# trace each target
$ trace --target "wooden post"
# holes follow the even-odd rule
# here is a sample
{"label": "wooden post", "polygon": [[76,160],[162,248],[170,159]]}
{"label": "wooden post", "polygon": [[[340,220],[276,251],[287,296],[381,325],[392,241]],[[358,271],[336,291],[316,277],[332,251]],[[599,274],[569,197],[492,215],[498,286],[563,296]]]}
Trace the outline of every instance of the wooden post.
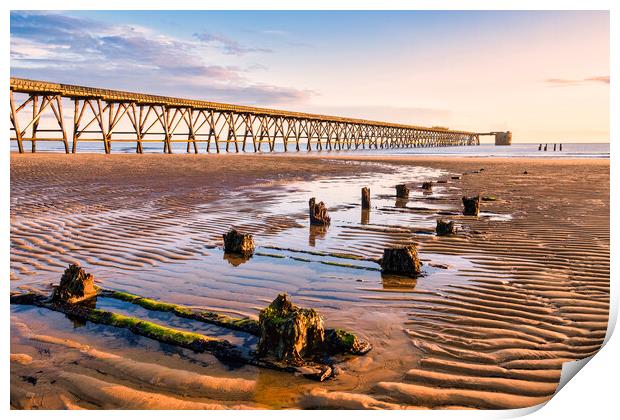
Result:
{"label": "wooden post", "polygon": [[[275,139],[277,131],[276,127],[275,126],[275,117],[270,117],[272,120],[270,124],[269,124],[267,128],[267,132],[269,143],[269,151],[273,153],[275,146]],[[274,134],[275,135],[271,136],[270,131],[271,127],[274,127]]]}
{"label": "wooden post", "polygon": [[131,108],[130,119],[133,125],[136,135],[136,153],[141,154],[142,152],[142,118],[143,108],[141,105],[138,113],[135,102],[131,102]]}
{"label": "wooden post", "polygon": [[364,187],[361,189],[362,203],[362,209],[370,209],[370,190],[368,187]]}
{"label": "wooden post", "polygon": [[254,124],[256,120],[256,116],[252,114],[247,114],[246,130],[248,127],[250,131],[249,131],[252,138],[253,146],[253,151],[256,152],[256,137],[254,128]]}
{"label": "wooden post", "polygon": [[[188,122],[189,126],[189,131],[190,135],[189,136],[192,140],[194,148],[194,153],[198,155],[198,146],[196,142],[196,137],[194,129],[193,110],[193,108],[189,108],[188,112],[189,114]],[[189,141],[188,143],[188,153],[189,151]]]}
{"label": "wooden post", "polygon": [[164,152],[165,153],[172,154],[170,140],[170,118],[169,112],[170,114],[170,109],[168,106],[162,105],[162,113],[165,129]]}
{"label": "wooden post", "polygon": [[[74,154],[76,153],[79,134],[79,125],[81,118],[81,114],[79,110],[80,106],[80,101],[78,98],[74,98],[74,121],[73,132],[72,153]],[[85,107],[85,103],[82,110],[82,112]]]}
{"label": "wooden post", "polygon": [[215,120],[213,111],[211,111],[211,119],[213,123],[212,128],[213,133],[214,137],[214,140],[216,148],[216,153],[220,154],[219,145],[219,134],[216,128],[217,121],[219,121],[221,114],[222,113],[218,114],[218,118],[219,119]]}
{"label": "wooden post", "polygon": [[103,121],[103,112],[104,110],[102,106],[101,99],[97,99],[97,111],[95,112],[97,120],[99,123],[101,129],[102,135],[102,140],[104,147],[105,153],[109,155],[110,152],[108,148],[106,128]]}
{"label": "wooden post", "polygon": [[[62,99],[61,95],[56,95],[56,101],[58,109],[58,115],[55,116],[57,116],[60,127],[62,133],[62,137],[65,149],[66,154],[69,154],[69,148],[67,136],[65,128],[63,116]],[[54,109],[53,104],[52,105],[52,109]],[[33,136],[34,138],[34,133]]]}
{"label": "wooden post", "polygon": [[17,112],[15,106],[14,99],[14,95],[13,90],[10,90],[10,98],[11,116],[11,120],[14,129],[16,133],[16,137],[18,148],[19,153],[24,153],[22,141],[22,131],[21,133]]}
{"label": "wooden post", "polygon": [[233,133],[234,129],[232,126],[232,118],[231,120],[232,113],[227,113],[226,115],[225,122],[228,126],[227,135],[226,145],[225,149],[228,154],[229,151],[229,146],[232,136],[232,131]]}
{"label": "wooden post", "polygon": [[111,102],[106,105],[108,108],[108,116],[106,133],[105,140],[107,147],[107,153],[110,154],[111,152],[111,144],[110,142],[112,129],[113,119],[114,104],[115,103]]}
{"label": "wooden post", "polygon": [[239,115],[235,115],[233,111],[230,114],[230,122],[229,126],[231,126],[232,130],[232,137],[234,141],[235,149],[235,153],[239,153],[238,141],[237,136],[237,126]]}
{"label": "wooden post", "polygon": [[[38,126],[39,121],[37,120],[33,123],[32,128],[31,153],[35,153],[36,151],[36,134]],[[33,102],[33,110],[32,115],[33,121],[35,120],[37,112],[37,107],[38,97],[39,96],[36,95],[32,96]]]}

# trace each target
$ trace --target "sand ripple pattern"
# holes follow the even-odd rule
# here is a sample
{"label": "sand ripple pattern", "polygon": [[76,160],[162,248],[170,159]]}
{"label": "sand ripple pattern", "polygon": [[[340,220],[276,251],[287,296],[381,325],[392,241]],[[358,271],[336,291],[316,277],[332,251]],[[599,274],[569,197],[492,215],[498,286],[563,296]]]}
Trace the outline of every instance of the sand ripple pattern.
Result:
{"label": "sand ripple pattern", "polygon": [[[391,197],[377,198],[368,223],[360,222],[357,182],[371,182],[373,177],[363,178],[371,169],[406,178],[407,162],[390,160],[391,169],[348,162],[326,162],[324,178],[351,189],[355,195],[334,196],[333,225],[324,232],[309,229],[304,218],[309,186],[291,180],[316,170],[316,163],[302,160],[273,173],[274,158],[262,158],[254,172],[241,170],[225,179],[226,158],[204,173],[182,159],[175,170],[187,169],[190,181],[164,167],[148,182],[133,177],[128,185],[112,171],[101,169],[108,180],[92,179],[87,190],[63,176],[71,171],[46,164],[33,173],[26,166],[12,172],[11,221],[11,255],[12,287],[55,280],[67,263],[79,260],[104,278],[123,273],[122,288],[148,288],[153,279],[134,279],[126,273],[140,274],[156,268],[159,278],[182,278],[184,266],[213,252],[210,247],[219,245],[224,227],[235,226],[256,235],[258,243],[303,251],[344,252],[367,258],[378,258],[385,246],[418,242],[421,256],[426,262],[456,264],[438,282],[434,273],[415,282],[389,283],[395,279],[381,278],[378,284],[354,281],[378,279],[353,268],[334,277],[315,278],[303,259],[297,261],[298,275],[290,277],[291,267],[267,263],[238,267],[232,276],[227,262],[215,263],[198,282],[178,282],[168,299],[187,304],[207,302],[211,308],[250,315],[276,291],[285,290],[329,313],[333,320],[344,302],[371,318],[379,318],[383,311],[402,311],[405,321],[395,327],[403,338],[384,347],[403,344],[417,357],[396,375],[368,383],[362,376],[358,385],[343,390],[329,384],[310,390],[289,405],[306,408],[396,409],[403,408],[518,408],[543,403],[556,391],[563,362],[589,357],[599,349],[606,333],[609,310],[609,163],[468,160],[464,162],[425,161],[426,166],[464,174],[462,178],[436,187],[433,196],[415,195],[404,207]],[[118,387],[131,396],[131,408],[144,408],[158,400],[177,408],[218,408],[194,404],[221,404],[220,400],[251,401],[252,382],[217,382],[218,389],[207,388],[216,402],[159,400],[157,388],[142,392],[142,384],[162,383],[167,391],[181,387],[209,387],[209,383],[163,370],[151,377],[154,367],[94,350],[89,356],[138,383],[74,371],[58,378],[70,392],[83,393],[90,387]],[[459,217],[460,197],[480,192],[500,199],[483,203],[484,218]],[[458,237],[434,237],[433,228],[437,217],[450,217],[463,227]],[[400,361],[380,344],[372,355],[387,366]],[[331,181],[312,187],[327,195]],[[136,169],[142,177],[155,159]],[[122,404],[108,395],[100,405]],[[327,261],[321,255],[303,258]],[[15,363],[25,358],[15,351]],[[485,172],[470,173],[484,165]],[[209,188],[196,187],[203,181]],[[227,188],[217,185],[218,178]]]}
{"label": "sand ripple pattern", "polygon": [[[526,191],[541,179],[516,176],[504,186],[503,195],[512,192],[512,200],[488,204],[484,207],[498,210],[512,208],[519,217],[508,223],[490,223],[479,220],[462,220],[471,233],[451,238],[434,238],[422,241],[422,252],[465,256],[475,264],[475,269],[459,271],[459,276],[468,279],[465,284],[452,285],[412,299],[410,317],[406,329],[412,344],[422,352],[418,366],[408,371],[401,382],[380,382],[373,388],[384,400],[433,407],[452,405],[494,409],[526,407],[544,402],[555,392],[563,363],[591,356],[599,349],[606,333],[609,310],[609,231],[608,182],[604,166],[598,173],[578,167],[563,179],[563,196],[552,193],[556,186],[547,179],[537,188],[542,197],[528,196]],[[466,178],[463,188],[473,190],[476,186],[473,178]],[[600,186],[595,191],[591,190],[592,182]],[[484,183],[487,190],[495,186]]]}

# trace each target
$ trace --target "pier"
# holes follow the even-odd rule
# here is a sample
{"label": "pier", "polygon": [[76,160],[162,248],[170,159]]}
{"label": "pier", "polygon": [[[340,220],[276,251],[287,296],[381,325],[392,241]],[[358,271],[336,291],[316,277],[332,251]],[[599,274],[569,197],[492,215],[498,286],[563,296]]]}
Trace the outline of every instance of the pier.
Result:
{"label": "pier", "polygon": [[[19,153],[24,153],[28,143],[32,153],[36,152],[38,142],[61,142],[66,153],[76,153],[81,142],[99,142],[106,154],[112,153],[113,143],[134,143],[136,153],[143,153],[144,143],[160,143],[164,153],[172,153],[172,143],[185,143],[187,153],[199,153],[200,144],[206,145],[206,152],[274,152],[276,142],[282,142],[284,151],[374,149],[480,145],[479,133],[453,130],[443,127],[427,127],[237,105],[55,83],[17,78],[10,78],[10,141],[16,141]],[[73,117],[65,115],[66,104],[72,105]]]}

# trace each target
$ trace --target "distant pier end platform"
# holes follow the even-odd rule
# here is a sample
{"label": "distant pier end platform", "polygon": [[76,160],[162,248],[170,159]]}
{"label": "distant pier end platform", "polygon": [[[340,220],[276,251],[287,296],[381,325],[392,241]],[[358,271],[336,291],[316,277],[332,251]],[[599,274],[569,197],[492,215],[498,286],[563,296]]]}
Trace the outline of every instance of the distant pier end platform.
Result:
{"label": "distant pier end platform", "polygon": [[[172,153],[172,143],[182,143],[188,152],[199,153],[199,144],[206,144],[206,152],[274,152],[276,142],[283,145],[285,151],[376,149],[480,145],[479,133],[454,130],[443,127],[428,127],[288,111],[104,89],[16,78],[10,78],[10,140],[15,141],[19,152],[24,153],[26,145],[30,145],[30,151],[35,153],[39,142],[61,142],[66,153],[75,153],[81,142],[98,142],[105,153],[111,153],[114,143],[134,143],[136,153],[143,153],[143,143],[155,143],[161,145],[164,153]],[[508,133],[496,133],[496,144],[510,144],[512,135]],[[72,105],[72,118],[64,113],[63,106]]]}
{"label": "distant pier end platform", "polygon": [[491,135],[495,137],[495,145],[498,146],[507,146],[512,144],[512,133],[509,131],[505,132],[494,132],[482,133],[478,133],[479,136]]}

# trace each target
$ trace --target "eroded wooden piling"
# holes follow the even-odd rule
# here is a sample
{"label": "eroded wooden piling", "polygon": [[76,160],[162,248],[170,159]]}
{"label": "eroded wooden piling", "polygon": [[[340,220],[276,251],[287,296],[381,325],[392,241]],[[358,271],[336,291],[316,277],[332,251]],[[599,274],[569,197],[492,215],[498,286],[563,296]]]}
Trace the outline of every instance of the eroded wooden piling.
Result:
{"label": "eroded wooden piling", "polygon": [[367,187],[363,187],[361,190],[361,195],[362,209],[366,209],[366,210],[370,209],[370,189]]}

